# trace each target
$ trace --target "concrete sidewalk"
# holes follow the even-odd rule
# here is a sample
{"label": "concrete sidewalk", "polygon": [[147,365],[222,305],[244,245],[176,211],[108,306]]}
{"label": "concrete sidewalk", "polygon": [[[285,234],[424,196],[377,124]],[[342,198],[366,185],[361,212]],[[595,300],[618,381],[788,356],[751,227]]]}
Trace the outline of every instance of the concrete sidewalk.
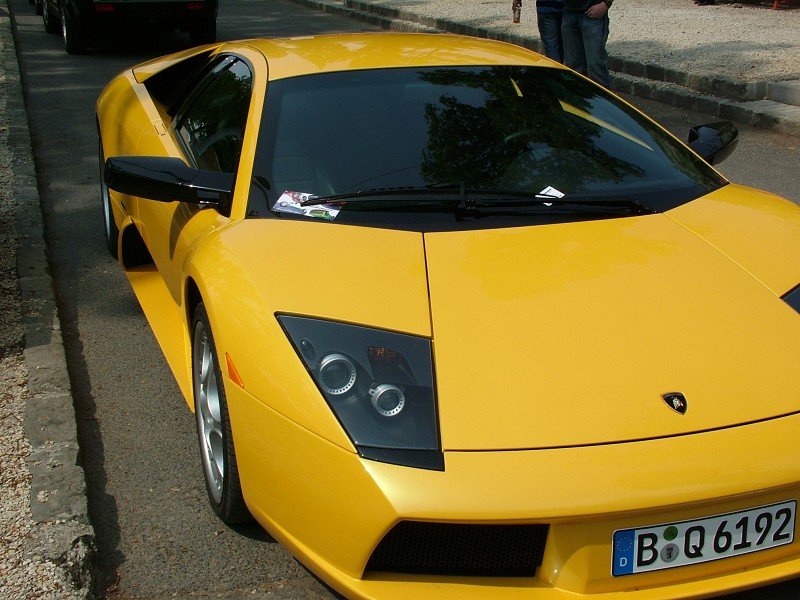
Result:
{"label": "concrete sidewalk", "polygon": [[[2,455],[3,468],[16,463],[29,451],[25,462],[29,476],[21,475],[11,482],[4,476],[0,520],[9,546],[0,553],[0,598],[18,598],[20,586],[26,586],[26,598],[56,598],[60,600],[76,600],[89,596],[94,533],[89,521],[84,472],[81,466],[75,414],[56,303],[46,253],[46,244],[28,121],[8,5],[0,4],[0,159],[0,180],[4,184],[0,194],[0,211],[5,212],[0,233],[5,262],[0,272],[5,284],[2,289],[3,325],[14,330],[14,335],[4,337],[0,356],[20,363],[17,390],[3,389],[3,420],[20,419],[21,436],[10,453]],[[9,400],[16,392],[23,410],[13,414]],[[29,510],[18,511],[25,499],[21,494],[28,494]],[[12,430],[4,426],[4,435]],[[9,450],[7,438],[3,450]],[[9,373],[3,373],[8,384]]]}
{"label": "concrete sidewalk", "polygon": [[[611,25],[608,46],[615,90],[735,121],[800,135],[800,9],[772,10],[768,8],[727,3],[714,6],[697,6],[690,0],[618,0],[610,11]],[[497,39],[540,50],[540,43],[533,0],[526,0],[521,24],[511,24],[511,0],[491,0],[464,2],[449,0],[294,0],[321,10],[348,15],[393,30],[418,31],[432,30]]]}

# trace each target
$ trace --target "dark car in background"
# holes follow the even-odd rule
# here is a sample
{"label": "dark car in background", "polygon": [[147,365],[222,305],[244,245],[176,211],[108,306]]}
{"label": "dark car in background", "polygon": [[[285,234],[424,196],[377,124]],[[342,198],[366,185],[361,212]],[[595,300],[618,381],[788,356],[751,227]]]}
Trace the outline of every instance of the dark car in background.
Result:
{"label": "dark car in background", "polygon": [[218,8],[218,0],[43,0],[42,12],[45,30],[49,33],[62,33],[65,50],[71,54],[84,53],[93,37],[109,28],[126,24],[151,22],[162,28],[175,29],[187,32],[193,45],[199,45],[214,42],[216,38],[216,20]]}

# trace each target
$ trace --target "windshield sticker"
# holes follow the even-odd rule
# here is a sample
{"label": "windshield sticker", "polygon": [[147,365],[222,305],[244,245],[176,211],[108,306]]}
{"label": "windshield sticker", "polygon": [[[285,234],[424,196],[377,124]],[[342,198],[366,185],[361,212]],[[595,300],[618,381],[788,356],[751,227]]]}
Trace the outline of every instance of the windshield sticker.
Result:
{"label": "windshield sticker", "polygon": [[340,209],[331,205],[323,204],[303,206],[302,203],[315,197],[314,194],[290,191],[285,191],[275,203],[271,209],[275,212],[302,215],[314,218],[329,220],[335,219],[338,214]]}
{"label": "windshield sticker", "polygon": [[550,186],[548,186],[536,195],[537,198],[547,199],[550,198],[561,198],[565,196],[565,194],[554,188]]}

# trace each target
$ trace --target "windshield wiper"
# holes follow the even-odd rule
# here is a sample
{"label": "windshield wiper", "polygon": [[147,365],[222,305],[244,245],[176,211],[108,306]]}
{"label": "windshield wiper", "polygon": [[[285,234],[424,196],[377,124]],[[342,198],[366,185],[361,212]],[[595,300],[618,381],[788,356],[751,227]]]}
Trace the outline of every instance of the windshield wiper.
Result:
{"label": "windshield wiper", "polygon": [[535,209],[580,212],[643,214],[653,214],[655,210],[632,198],[609,196],[565,195],[561,197],[513,190],[500,190],[481,188],[467,188],[462,184],[444,183],[419,188],[411,187],[371,189],[311,198],[301,203],[302,207],[324,204],[342,204],[353,210],[422,210],[451,205],[453,209],[465,214],[485,216],[489,214],[519,214],[521,209]]}
{"label": "windshield wiper", "polygon": [[323,196],[313,196],[302,202],[300,206],[312,206],[324,204],[350,203],[370,202],[396,203],[398,197],[406,196],[415,201],[425,202],[430,199],[441,200],[443,195],[452,198],[454,191],[457,195],[463,187],[461,184],[446,184],[435,184],[423,187],[410,187],[376,188]]}
{"label": "windshield wiper", "polygon": [[560,197],[547,195],[513,192],[501,192],[483,191],[478,194],[479,199],[475,199],[475,194],[471,192],[468,207],[480,210],[491,209],[531,207],[541,206],[562,209],[588,209],[600,212],[627,212],[633,214],[652,214],[656,212],[651,208],[635,199],[624,197],[594,197],[582,195],[567,195]]}

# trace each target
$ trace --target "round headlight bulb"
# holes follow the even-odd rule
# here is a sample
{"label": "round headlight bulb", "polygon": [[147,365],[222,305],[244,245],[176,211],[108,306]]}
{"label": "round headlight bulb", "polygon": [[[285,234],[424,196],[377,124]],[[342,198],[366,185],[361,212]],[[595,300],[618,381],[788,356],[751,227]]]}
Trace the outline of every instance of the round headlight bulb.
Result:
{"label": "round headlight bulb", "polygon": [[326,355],[320,362],[318,370],[320,384],[325,392],[334,396],[343,394],[349,391],[354,386],[357,375],[355,366],[350,358],[342,354],[336,353]]}
{"label": "round headlight bulb", "polygon": [[375,410],[381,415],[385,417],[392,417],[397,415],[403,410],[405,402],[405,397],[403,391],[397,386],[390,384],[373,384],[369,391],[371,402]]}

